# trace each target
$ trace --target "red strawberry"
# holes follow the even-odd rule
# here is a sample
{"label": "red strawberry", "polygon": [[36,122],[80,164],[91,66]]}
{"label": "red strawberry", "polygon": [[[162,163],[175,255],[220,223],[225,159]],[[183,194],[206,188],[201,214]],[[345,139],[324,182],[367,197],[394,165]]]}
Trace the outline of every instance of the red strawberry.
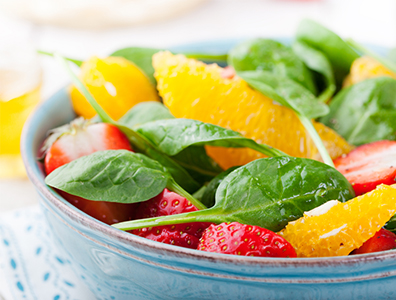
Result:
{"label": "red strawberry", "polygon": [[[44,167],[47,175],[57,168],[74,160],[80,157],[91,154],[97,151],[114,149],[123,149],[132,151],[129,141],[123,133],[115,126],[105,123],[92,123],[82,118],[77,118],[69,124],[62,126],[51,131],[51,135],[47,139],[43,148],[45,152]],[[63,192],[58,192],[68,201],[84,212],[101,221],[110,224],[130,220],[134,212],[136,204],[127,204],[98,201],[92,201]]]}
{"label": "red strawberry", "polygon": [[389,185],[394,184],[396,180],[396,141],[384,140],[363,145],[358,147],[346,155],[344,155],[334,160],[335,168],[345,176],[352,185],[357,196],[368,192],[376,188],[376,186],[382,183]]}
{"label": "red strawberry", "polygon": [[212,225],[204,231],[198,249],[203,251],[246,256],[275,257],[296,257],[296,253],[291,244],[282,237],[267,229],[256,226],[247,225],[236,222],[230,223],[222,223],[218,225]]}
{"label": "red strawberry", "polygon": [[396,248],[396,235],[393,233],[383,228],[382,228],[372,237],[368,240],[359,248],[353,251],[351,254],[360,254],[376,252],[388,250]]}
{"label": "red strawberry", "polygon": [[[161,226],[132,230],[130,232],[136,235],[160,242],[185,247],[195,249],[197,248],[202,232],[212,223],[197,222],[191,223]],[[199,210],[185,198],[165,188],[162,193],[147,201],[140,203],[140,205],[135,216],[135,219],[140,219],[170,215],[196,211]]]}
{"label": "red strawberry", "polygon": [[44,163],[46,173],[49,174],[55,169],[78,158],[91,154],[97,151],[123,149],[133,151],[127,138],[118,128],[113,125],[105,123],[92,123],[88,120],[84,120],[83,118],[77,118],[70,123],[61,127],[52,130],[51,134],[46,141],[44,146],[46,153]]}

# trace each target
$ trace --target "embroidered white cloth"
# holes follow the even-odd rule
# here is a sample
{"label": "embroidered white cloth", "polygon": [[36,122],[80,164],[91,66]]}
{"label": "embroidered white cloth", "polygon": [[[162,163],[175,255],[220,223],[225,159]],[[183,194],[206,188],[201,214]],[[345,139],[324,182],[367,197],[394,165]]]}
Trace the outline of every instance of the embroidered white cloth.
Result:
{"label": "embroidered white cloth", "polygon": [[72,262],[55,248],[51,238],[51,233],[38,205],[0,214],[0,300],[13,300],[94,300],[95,298],[88,288],[84,285],[83,279],[74,274],[72,270]]}

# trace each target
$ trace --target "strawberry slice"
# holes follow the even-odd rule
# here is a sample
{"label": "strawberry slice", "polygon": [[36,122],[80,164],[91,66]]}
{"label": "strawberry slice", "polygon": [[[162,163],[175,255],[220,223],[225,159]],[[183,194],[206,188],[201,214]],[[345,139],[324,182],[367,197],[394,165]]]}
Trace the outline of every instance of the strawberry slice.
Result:
{"label": "strawberry slice", "polygon": [[389,185],[394,184],[396,180],[396,141],[383,140],[363,145],[356,148],[348,154],[335,159],[334,162],[336,169],[344,175],[352,185],[355,191],[356,196],[361,195],[375,189],[381,183]]}
{"label": "strawberry slice", "polygon": [[[97,151],[123,149],[133,151],[127,138],[118,128],[113,125],[105,123],[93,123],[82,118],[77,118],[69,124],[62,126],[51,131],[49,136],[45,142],[42,150],[44,153],[44,168],[47,175],[57,168],[76,159],[93,153]],[[60,191],[58,191],[67,201],[91,216],[105,223],[110,224],[130,220],[135,210],[136,204],[129,204],[115,203],[100,201],[92,201]]]}
{"label": "strawberry slice", "polygon": [[222,223],[218,225],[213,224],[204,231],[198,249],[203,251],[246,256],[273,257],[296,257],[296,252],[292,245],[282,237],[267,229],[257,226],[247,225],[236,222],[230,223]]}
{"label": "strawberry slice", "polygon": [[[160,226],[133,230],[129,232],[142,237],[156,241],[188,248],[196,249],[203,232],[212,223],[195,222],[194,223]],[[140,219],[170,215],[196,211],[198,210],[194,205],[185,198],[165,188],[162,193],[147,201],[140,203],[139,209],[136,212],[135,219]]]}
{"label": "strawberry slice", "polygon": [[368,240],[359,248],[354,250],[351,254],[360,254],[376,252],[390,250],[396,248],[396,235],[390,231],[386,230],[387,229],[382,228],[372,237]]}
{"label": "strawberry slice", "polygon": [[127,138],[118,128],[113,125],[105,123],[92,123],[88,120],[81,118],[77,118],[68,124],[52,130],[44,145],[45,156],[44,163],[46,174],[50,174],[53,170],[80,157],[88,155],[98,151],[123,149],[133,151]]}

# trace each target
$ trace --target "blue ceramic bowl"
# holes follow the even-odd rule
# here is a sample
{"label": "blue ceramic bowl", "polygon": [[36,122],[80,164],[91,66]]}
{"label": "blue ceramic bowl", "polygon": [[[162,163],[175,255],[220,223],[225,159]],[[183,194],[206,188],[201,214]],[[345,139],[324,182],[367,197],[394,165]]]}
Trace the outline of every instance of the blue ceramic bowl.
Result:
{"label": "blue ceramic bowl", "polygon": [[[159,243],[126,233],[100,222],[80,211],[66,201],[44,183],[44,174],[36,159],[39,148],[48,130],[68,122],[75,117],[66,90],[61,90],[38,108],[26,125],[23,134],[22,153],[29,177],[34,184],[41,198],[41,205],[57,244],[69,255],[74,264],[76,273],[83,278],[98,299],[114,300],[139,299],[307,299],[396,299],[396,251],[345,257],[292,259],[242,257],[203,252]],[[217,42],[190,46],[182,50],[211,50],[220,52],[228,50],[233,42]]]}

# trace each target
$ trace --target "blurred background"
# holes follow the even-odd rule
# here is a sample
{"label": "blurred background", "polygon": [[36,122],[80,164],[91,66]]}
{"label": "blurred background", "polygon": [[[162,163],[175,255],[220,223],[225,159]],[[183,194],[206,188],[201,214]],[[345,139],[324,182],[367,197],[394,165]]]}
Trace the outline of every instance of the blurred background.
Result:
{"label": "blurred background", "polygon": [[[363,43],[392,47],[396,46],[396,1],[392,0],[245,0],[35,0],[0,0],[0,198],[0,212],[36,203],[33,187],[26,178],[18,154],[20,129],[27,116],[39,101],[43,101],[68,83],[68,78],[51,57],[37,57],[34,50],[56,51],[66,56],[83,60],[93,55],[105,56],[117,49],[129,46],[145,46],[163,48],[180,44],[210,40],[255,37],[282,37],[293,36],[299,21],[307,17],[318,21],[343,37],[351,37]],[[19,107],[11,107],[12,99],[17,98],[20,103]],[[6,148],[13,138],[13,149]]]}

